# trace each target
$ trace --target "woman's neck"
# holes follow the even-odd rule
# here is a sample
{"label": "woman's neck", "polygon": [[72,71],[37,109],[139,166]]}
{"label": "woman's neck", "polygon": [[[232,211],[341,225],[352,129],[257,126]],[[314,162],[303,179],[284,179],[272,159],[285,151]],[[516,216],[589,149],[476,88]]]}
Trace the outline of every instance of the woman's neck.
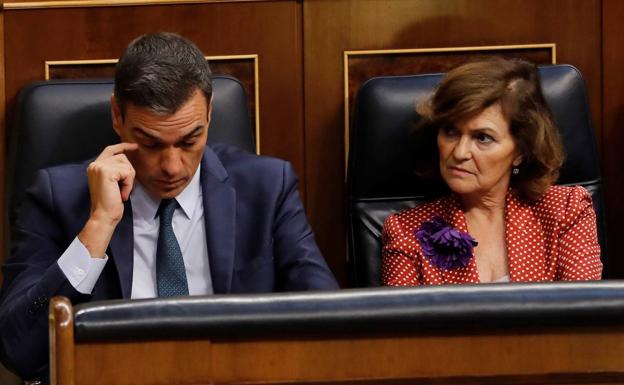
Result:
{"label": "woman's neck", "polygon": [[465,213],[476,219],[477,218],[484,219],[500,217],[505,212],[506,195],[506,191],[505,194],[501,193],[496,194],[476,195],[461,195],[460,197]]}
{"label": "woman's neck", "polygon": [[492,282],[509,273],[506,242],[505,237],[505,212],[506,194],[489,195],[479,197],[461,196],[467,228],[470,234],[477,240],[478,244],[474,250],[475,263],[481,282]]}

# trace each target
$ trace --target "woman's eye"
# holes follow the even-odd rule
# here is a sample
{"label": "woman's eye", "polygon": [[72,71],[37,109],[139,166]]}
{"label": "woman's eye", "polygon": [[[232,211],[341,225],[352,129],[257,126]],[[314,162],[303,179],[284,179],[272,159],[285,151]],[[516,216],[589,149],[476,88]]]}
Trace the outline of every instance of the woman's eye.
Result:
{"label": "woman's eye", "polygon": [[479,143],[490,143],[494,141],[494,139],[489,135],[482,133],[480,133],[476,135],[476,139],[477,139]]}

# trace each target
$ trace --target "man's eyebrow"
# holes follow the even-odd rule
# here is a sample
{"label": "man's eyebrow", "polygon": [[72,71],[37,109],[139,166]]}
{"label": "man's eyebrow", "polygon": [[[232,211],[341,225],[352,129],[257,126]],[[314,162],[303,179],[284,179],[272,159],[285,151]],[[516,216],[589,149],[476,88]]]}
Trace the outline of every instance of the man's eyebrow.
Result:
{"label": "man's eyebrow", "polygon": [[204,128],[204,125],[198,125],[190,132],[183,136],[180,140],[180,142],[185,141],[193,137],[200,134]]}
{"label": "man's eyebrow", "polygon": [[[191,131],[183,136],[178,142],[182,142],[187,140],[194,136],[199,135],[204,128],[204,125],[198,125]],[[136,126],[132,128],[134,131],[142,136],[146,137],[147,139],[155,141],[160,142],[159,138],[146,132],[143,128]]]}
{"label": "man's eyebrow", "polygon": [[146,132],[143,128],[136,126],[132,129],[137,133],[151,140],[158,141],[160,140],[156,137]]}

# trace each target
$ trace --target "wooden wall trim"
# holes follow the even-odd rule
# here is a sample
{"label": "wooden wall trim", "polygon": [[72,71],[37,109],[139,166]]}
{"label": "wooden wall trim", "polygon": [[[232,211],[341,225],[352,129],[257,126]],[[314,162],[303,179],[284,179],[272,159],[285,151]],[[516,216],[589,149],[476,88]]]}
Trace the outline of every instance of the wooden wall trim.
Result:
{"label": "wooden wall trim", "polygon": [[[0,8],[0,177],[3,183],[0,183],[0,202],[6,202],[5,196],[6,176],[6,167],[5,163],[6,155],[6,139],[7,135],[6,124],[6,91],[4,41],[5,41],[4,26],[4,11]],[[8,231],[5,227],[5,221],[0,219],[0,245],[6,245]],[[6,256],[4,255],[7,250],[7,247],[0,247],[0,257],[3,262]],[[2,6],[4,0],[0,0],[0,7]],[[0,277],[0,284],[2,281],[2,277]]]}
{"label": "wooden wall trim", "polygon": [[19,0],[6,2],[2,5],[5,10],[13,10],[36,9],[53,8],[100,7],[123,6],[158,5],[198,4],[205,3],[233,3],[289,1],[291,0],[55,0],[43,1]]}
{"label": "wooden wall trim", "polygon": [[548,48],[552,49],[552,64],[556,63],[556,43],[537,43],[535,44],[497,45],[469,46],[457,46],[443,47],[425,48],[403,49],[389,49],[367,50],[348,50],[344,52],[345,56],[367,55],[384,54],[396,54],[419,53],[457,52],[472,51],[491,51],[516,49],[537,48]]}
{"label": "wooden wall trim", "polygon": [[[617,256],[624,251],[624,244],[619,241],[624,213],[624,205],[621,198],[624,176],[624,155],[621,149],[621,144],[624,139],[624,134],[622,127],[624,120],[624,76],[622,69],[624,65],[624,54],[621,49],[621,37],[624,32],[624,24],[620,21],[624,14],[624,2],[617,0],[602,0],[602,96],[603,136],[600,144],[602,152],[602,174],[604,178],[604,192],[606,204],[607,255]],[[610,257],[607,273],[610,278],[624,278],[624,262],[622,258]]]}

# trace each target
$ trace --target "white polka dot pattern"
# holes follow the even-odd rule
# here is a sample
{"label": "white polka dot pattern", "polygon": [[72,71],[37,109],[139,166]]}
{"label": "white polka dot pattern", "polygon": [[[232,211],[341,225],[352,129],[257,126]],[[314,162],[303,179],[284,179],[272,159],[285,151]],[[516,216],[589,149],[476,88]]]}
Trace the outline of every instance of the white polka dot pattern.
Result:
{"label": "white polka dot pattern", "polygon": [[[506,196],[505,233],[508,255],[510,282],[528,282],[570,280],[597,280],[601,278],[602,266],[596,228],[596,217],[589,193],[582,187],[552,186],[536,203],[528,204],[518,199],[510,190]],[[404,286],[432,284],[480,283],[474,255],[466,268],[444,270],[433,266],[423,253],[414,233],[425,221],[431,220],[433,216],[440,215],[450,224],[461,231],[467,232],[467,224],[457,195],[451,195],[417,207],[391,215],[384,221],[382,259],[382,281],[383,285]]]}

